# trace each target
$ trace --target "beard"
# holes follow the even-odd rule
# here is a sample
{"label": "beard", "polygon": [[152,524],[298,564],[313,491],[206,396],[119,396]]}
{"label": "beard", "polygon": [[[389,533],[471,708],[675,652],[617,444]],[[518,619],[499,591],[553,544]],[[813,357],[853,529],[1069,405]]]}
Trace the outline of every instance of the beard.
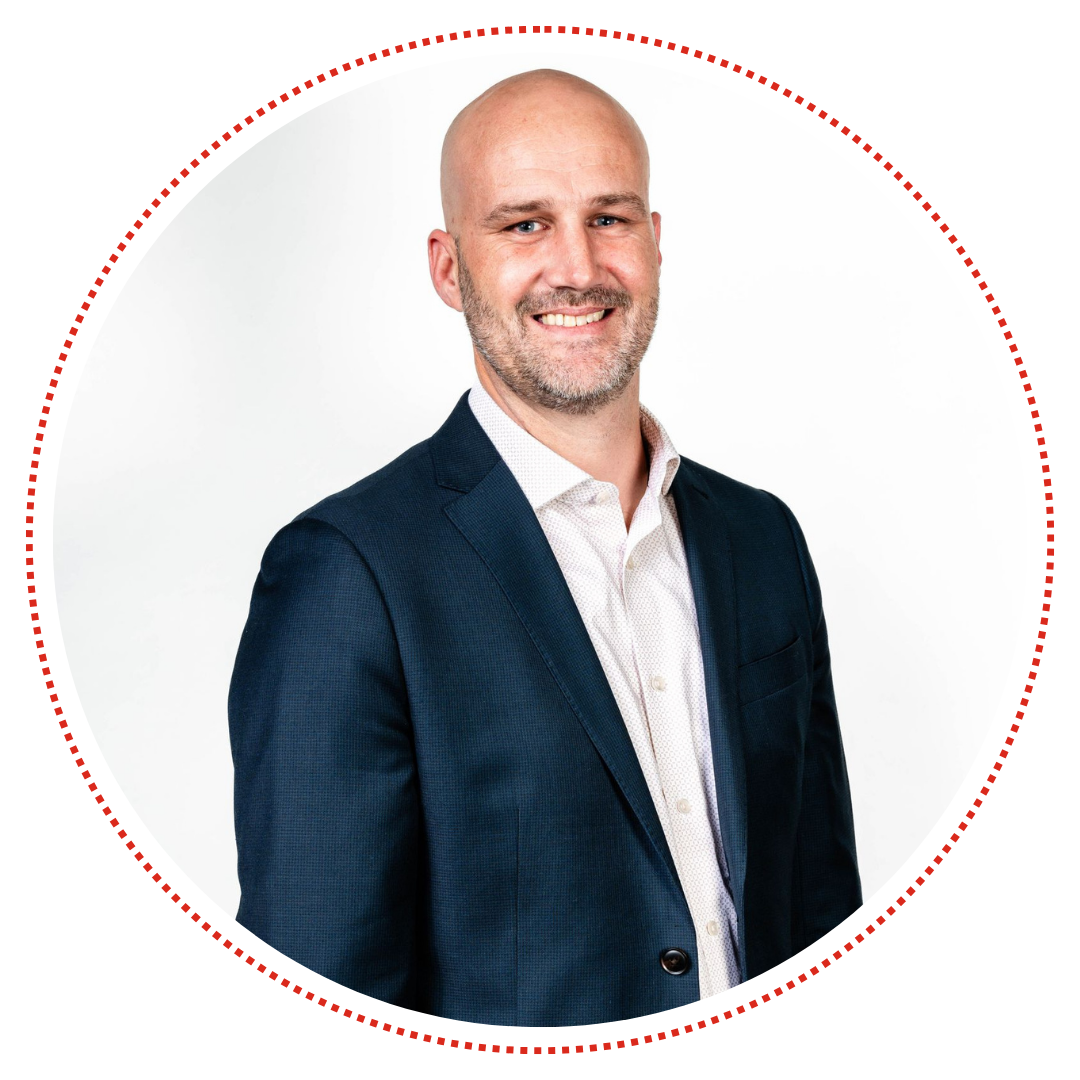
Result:
{"label": "beard", "polygon": [[[563,289],[527,294],[519,300],[510,319],[503,318],[479,293],[458,247],[459,280],[465,320],[475,348],[505,385],[522,399],[549,410],[586,416],[619,397],[634,376],[651,340],[658,315],[658,291],[638,304],[626,291],[599,287],[579,291]],[[594,306],[617,311],[623,324],[616,341],[601,343],[592,338],[545,345],[531,336],[528,321],[537,313],[563,306]]]}

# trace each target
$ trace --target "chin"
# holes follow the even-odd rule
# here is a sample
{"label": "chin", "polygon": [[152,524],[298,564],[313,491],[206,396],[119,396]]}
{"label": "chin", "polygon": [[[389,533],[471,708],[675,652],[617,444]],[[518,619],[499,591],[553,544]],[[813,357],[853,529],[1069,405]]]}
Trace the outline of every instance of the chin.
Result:
{"label": "chin", "polygon": [[581,412],[591,412],[619,396],[626,388],[634,373],[602,371],[577,378],[566,378],[566,372],[552,372],[549,378],[542,377],[536,381],[546,397],[560,403],[558,407],[566,411]]}

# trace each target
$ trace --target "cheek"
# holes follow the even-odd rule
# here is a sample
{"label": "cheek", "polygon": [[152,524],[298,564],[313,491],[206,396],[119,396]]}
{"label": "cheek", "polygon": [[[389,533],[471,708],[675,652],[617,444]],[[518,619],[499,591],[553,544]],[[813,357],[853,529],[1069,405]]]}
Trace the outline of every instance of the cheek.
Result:
{"label": "cheek", "polygon": [[655,294],[658,290],[659,269],[657,265],[647,266],[636,265],[629,267],[625,267],[618,276],[622,287],[639,303]]}
{"label": "cheek", "polygon": [[608,270],[621,284],[627,290],[634,294],[655,292],[659,274],[658,251],[654,244],[642,240],[632,245],[612,245],[609,251],[605,252],[604,261]]}
{"label": "cheek", "polygon": [[538,275],[534,260],[528,251],[517,249],[499,253],[488,261],[483,270],[483,287],[486,295],[494,305],[500,308],[511,309],[527,294],[535,289]]}

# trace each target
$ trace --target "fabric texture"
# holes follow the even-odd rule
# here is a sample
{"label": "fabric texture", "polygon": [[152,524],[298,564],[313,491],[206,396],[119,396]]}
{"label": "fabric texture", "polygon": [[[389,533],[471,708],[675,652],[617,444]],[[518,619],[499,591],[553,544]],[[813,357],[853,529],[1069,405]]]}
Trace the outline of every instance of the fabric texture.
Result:
{"label": "fabric texture", "polygon": [[469,394],[469,406],[527,497],[555,555],[623,717],[677,870],[695,926],[701,997],[718,993],[739,982],[736,915],[728,884],[713,776],[703,669],[694,600],[671,488],[681,460],[665,430],[652,413],[641,407],[641,432],[649,451],[648,485],[627,530],[616,485],[598,481],[539,441],[512,420],[477,381]]}
{"label": "fabric texture", "polygon": [[[474,416],[465,394],[439,432],[379,471],[300,515],[270,542],[255,585],[229,694],[241,924],[295,961],[374,998],[437,1015],[493,1024],[559,1025],[603,1022],[660,1012],[700,996],[698,933],[675,857],[618,701],[551,545],[521,486]],[[697,621],[719,831],[737,927],[739,978],[753,977],[801,950],[847,917],[861,902],[847,778],[832,689],[827,638],[817,579],[798,524],[782,502],[682,457],[668,489],[682,538]],[[684,975],[668,974],[658,957],[670,948],[683,949],[691,961]]]}

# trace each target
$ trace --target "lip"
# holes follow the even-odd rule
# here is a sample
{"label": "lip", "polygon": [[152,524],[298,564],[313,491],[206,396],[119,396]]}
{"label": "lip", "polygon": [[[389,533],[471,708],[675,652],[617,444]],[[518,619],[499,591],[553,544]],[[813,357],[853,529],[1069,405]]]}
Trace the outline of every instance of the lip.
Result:
{"label": "lip", "polygon": [[[541,312],[531,316],[530,321],[540,330],[549,334],[583,336],[597,336],[606,334],[616,309],[596,306],[577,308],[558,308]],[[594,312],[607,312],[604,317],[584,325],[548,325],[541,321],[541,315],[551,315],[576,316],[587,315]]]}
{"label": "lip", "polygon": [[547,314],[555,315],[556,314],[578,316],[583,316],[606,310],[603,306],[590,306],[586,307],[558,307],[554,309],[545,309],[539,312],[533,313],[533,319],[537,318],[542,315]]}

